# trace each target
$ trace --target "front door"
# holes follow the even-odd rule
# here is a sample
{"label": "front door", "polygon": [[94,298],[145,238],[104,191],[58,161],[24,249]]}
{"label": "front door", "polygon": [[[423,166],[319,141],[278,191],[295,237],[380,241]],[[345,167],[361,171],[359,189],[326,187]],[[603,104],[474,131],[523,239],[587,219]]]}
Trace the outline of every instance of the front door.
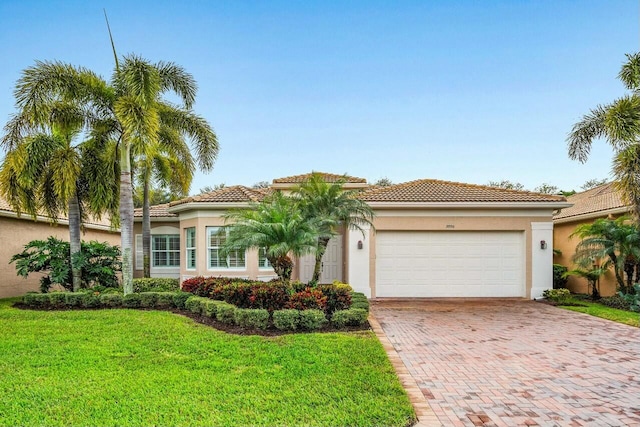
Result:
{"label": "front door", "polygon": [[[332,238],[329,242],[322,260],[322,268],[319,283],[323,284],[327,283],[331,283],[336,280],[342,281],[342,234]],[[300,258],[300,281],[307,284],[312,278],[315,265],[315,256],[311,254]]]}

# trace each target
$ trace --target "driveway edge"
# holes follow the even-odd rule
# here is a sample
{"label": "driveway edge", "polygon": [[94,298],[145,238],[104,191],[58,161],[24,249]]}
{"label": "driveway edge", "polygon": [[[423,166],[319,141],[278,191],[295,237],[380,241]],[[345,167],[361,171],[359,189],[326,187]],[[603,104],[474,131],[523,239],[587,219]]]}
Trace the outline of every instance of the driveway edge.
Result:
{"label": "driveway edge", "polygon": [[370,313],[368,320],[372,329],[381,343],[391,362],[401,383],[407,394],[416,414],[418,421],[413,427],[442,427],[441,423],[412,376],[384,332],[381,326],[374,316]]}

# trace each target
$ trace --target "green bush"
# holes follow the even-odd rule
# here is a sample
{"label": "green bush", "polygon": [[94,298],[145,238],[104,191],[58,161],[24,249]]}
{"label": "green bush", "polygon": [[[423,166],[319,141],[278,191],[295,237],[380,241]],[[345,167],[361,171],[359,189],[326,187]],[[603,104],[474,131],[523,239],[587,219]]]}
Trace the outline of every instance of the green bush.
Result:
{"label": "green bush", "polygon": [[288,330],[293,331],[298,329],[300,321],[300,311],[293,309],[285,309],[281,310],[273,311],[273,323],[276,328],[280,330]]}
{"label": "green bush", "polygon": [[216,319],[221,322],[227,324],[234,324],[235,320],[235,312],[237,309],[234,305],[223,302],[219,302],[216,308]]}
{"label": "green bush", "polygon": [[568,270],[568,268],[562,265],[558,264],[553,264],[553,289],[557,289],[566,288],[567,282],[568,282],[568,278],[566,274]]}
{"label": "green bush", "polygon": [[571,297],[571,294],[569,290],[565,288],[559,289],[548,289],[543,292],[543,297],[559,304],[567,303]]}
{"label": "green bush", "polygon": [[105,294],[102,294],[99,296],[100,302],[101,307],[114,308],[122,307],[123,303],[123,295],[116,293],[109,293]]}
{"label": "green bush", "polygon": [[640,311],[640,283],[635,283],[632,287],[633,292],[624,293],[622,292],[618,292],[618,295],[624,299],[629,305],[631,311]]}
{"label": "green bush", "polygon": [[180,285],[178,279],[170,278],[137,278],[133,280],[133,291],[137,293],[148,292],[176,292],[180,290]]}
{"label": "green bush", "polygon": [[88,292],[82,292],[83,295],[81,299],[81,306],[84,308],[95,308],[100,306],[100,302],[99,295],[98,293]]}
{"label": "green bush", "polygon": [[50,303],[49,295],[40,293],[27,293],[23,298],[23,303],[29,307],[34,308],[45,308],[49,307]]}
{"label": "green bush", "polygon": [[141,305],[141,301],[140,294],[132,293],[133,294],[128,294],[123,297],[123,302],[122,300],[123,307],[130,308],[139,308]]}
{"label": "green bush", "polygon": [[49,299],[49,304],[51,308],[61,309],[66,307],[65,297],[65,293],[63,292],[53,292],[44,295],[48,295]]}
{"label": "green bush", "polygon": [[308,330],[317,330],[323,327],[327,320],[323,311],[314,309],[305,310],[299,311],[299,316],[300,321],[299,325],[301,329]]}
{"label": "green bush", "polygon": [[613,308],[630,311],[631,307],[630,303],[623,297],[619,295],[612,295],[614,296],[604,297],[597,301],[599,303],[608,307]]}
{"label": "green bush", "polygon": [[187,299],[194,295],[193,294],[186,292],[178,291],[180,292],[176,292],[173,296],[173,304],[176,308],[181,309],[186,309],[185,304]]}
{"label": "green bush", "polygon": [[167,309],[175,307],[174,302],[174,298],[175,292],[156,292],[157,299],[156,302],[155,307],[161,309]]}
{"label": "green bush", "polygon": [[154,308],[156,305],[158,297],[156,292],[141,292],[140,294],[139,292],[140,300],[140,307],[145,308]]}
{"label": "green bush", "polygon": [[235,311],[234,317],[236,325],[245,328],[267,329],[269,322],[269,312],[265,309],[243,309],[237,308]]}
{"label": "green bush", "polygon": [[65,295],[65,303],[67,307],[81,307],[83,302],[84,293],[80,292],[66,292]]}
{"label": "green bush", "polygon": [[195,296],[192,296],[186,300],[185,304],[185,308],[189,311],[195,314],[204,314],[204,303],[209,300],[208,298]]}
{"label": "green bush", "polygon": [[326,302],[325,312],[330,316],[334,312],[340,310],[346,310],[350,308],[352,301],[352,294],[353,290],[350,285],[336,281],[332,284],[328,285],[320,285],[317,287],[327,299]]}
{"label": "green bush", "polygon": [[217,310],[217,305],[221,303],[218,301],[208,299],[207,301],[204,301],[202,305],[203,309],[203,314],[208,317],[216,319],[215,318],[215,317]]}
{"label": "green bush", "polygon": [[351,301],[351,308],[357,308],[364,309],[368,312],[370,307],[367,297],[362,293],[357,292],[353,292],[352,294]]}
{"label": "green bush", "polygon": [[366,310],[359,308],[352,308],[347,310],[341,310],[334,312],[331,321],[332,325],[337,328],[341,328],[345,326],[359,326],[363,324],[367,321],[368,316],[368,312]]}

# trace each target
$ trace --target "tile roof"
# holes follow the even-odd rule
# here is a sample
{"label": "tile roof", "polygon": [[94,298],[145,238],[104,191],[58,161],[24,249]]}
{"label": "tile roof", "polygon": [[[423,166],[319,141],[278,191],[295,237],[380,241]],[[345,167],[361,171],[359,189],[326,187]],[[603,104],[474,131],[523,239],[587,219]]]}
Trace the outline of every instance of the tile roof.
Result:
{"label": "tile roof", "polygon": [[[99,219],[95,217],[90,216],[84,223],[84,225],[94,225],[104,227],[111,227],[109,217],[106,213],[102,218]],[[16,214],[16,210],[0,195],[0,213],[4,212],[12,214]],[[33,220],[32,216],[22,211],[20,218],[28,220]],[[60,215],[56,220],[63,221],[67,221],[68,217],[64,215]],[[37,214],[41,217],[48,218],[48,217],[44,212],[40,212]]]}
{"label": "tile roof", "polygon": [[623,201],[621,193],[616,188],[615,183],[611,182],[573,195],[567,198],[568,202],[573,203],[573,207],[564,208],[554,216],[554,220],[563,219],[588,214],[595,214],[599,212],[606,214],[607,211],[615,209],[626,208],[632,207]]}
{"label": "tile roof", "polygon": [[366,179],[347,175],[346,174],[342,175],[313,171],[313,172],[304,174],[280,178],[274,179],[273,182],[275,184],[291,184],[300,183],[307,180],[312,174],[320,174],[325,182],[331,183],[336,182],[340,180],[344,180],[349,183],[361,183],[365,184],[367,183]]}
{"label": "tile roof", "polygon": [[524,191],[509,190],[500,188],[430,179],[423,179],[389,186],[366,190],[357,197],[368,202],[402,202],[435,203],[492,202],[565,202],[565,197]]}
{"label": "tile roof", "polygon": [[[150,206],[150,218],[159,217],[177,217],[177,215],[173,213],[167,212],[170,205],[169,203],[164,203],[166,204],[161,204]],[[142,217],[142,208],[136,208],[134,211],[134,217]]]}
{"label": "tile roof", "polygon": [[174,206],[189,203],[222,203],[245,202],[258,202],[271,192],[271,190],[262,188],[258,189],[251,188],[240,185],[225,187],[220,189],[175,201],[170,203],[169,206]]}

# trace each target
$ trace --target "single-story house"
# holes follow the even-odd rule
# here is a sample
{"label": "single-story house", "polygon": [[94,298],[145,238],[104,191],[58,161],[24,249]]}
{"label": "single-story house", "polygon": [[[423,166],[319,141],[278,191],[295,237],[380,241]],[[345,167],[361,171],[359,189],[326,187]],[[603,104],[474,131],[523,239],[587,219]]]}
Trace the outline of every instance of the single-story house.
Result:
{"label": "single-story house", "polygon": [[[632,207],[623,201],[621,194],[615,187],[614,182],[608,183],[568,197],[567,201],[573,205],[558,212],[553,216],[554,230],[554,248],[561,252],[554,255],[554,262],[570,269],[576,268],[573,260],[576,246],[581,240],[577,237],[569,237],[579,225],[591,223],[596,219],[605,218],[614,219],[620,216],[632,213]],[[599,289],[602,296],[615,295],[617,285],[614,274],[611,269],[599,279]],[[572,292],[581,293],[589,293],[587,279],[576,277],[570,277],[567,286]]]}
{"label": "single-story house", "polygon": [[[63,240],[69,240],[68,221],[66,217],[59,217],[57,225],[52,224],[50,218],[39,214],[35,220],[30,215],[24,214],[18,216],[16,212],[7,201],[0,197],[0,241],[2,245],[0,249],[0,298],[4,298],[22,295],[29,291],[38,291],[41,275],[36,273],[30,275],[26,279],[16,275],[15,264],[9,264],[12,256],[21,252],[26,244],[33,240],[44,240],[49,236],[54,236]],[[102,220],[90,219],[84,226],[83,240],[88,241],[94,240],[102,242],[107,242],[112,245],[120,245],[120,235],[119,230],[112,230],[108,220],[104,218]]]}
{"label": "single-story house", "polygon": [[[571,206],[564,197],[429,179],[420,180],[384,187],[370,187],[363,178],[323,173],[324,180],[331,182],[345,178],[345,188],[361,190],[360,198],[368,203],[375,211],[374,229],[367,229],[364,236],[357,230],[345,230],[331,241],[324,258],[321,282],[343,281],[370,297],[509,297],[536,298],[552,287],[553,211]],[[220,237],[217,230],[225,224],[223,216],[228,209],[247,207],[250,202],[260,201],[272,190],[289,191],[311,174],[302,174],[273,180],[271,187],[266,189],[231,186],[152,208],[152,275],[185,279],[196,276],[230,276],[266,280],[276,277],[260,249],[231,254],[226,260],[219,257]],[[136,247],[134,265],[136,277],[142,274],[141,247],[141,210],[137,210],[135,220]],[[293,277],[306,282],[310,279],[313,266],[313,256],[297,259]]]}

